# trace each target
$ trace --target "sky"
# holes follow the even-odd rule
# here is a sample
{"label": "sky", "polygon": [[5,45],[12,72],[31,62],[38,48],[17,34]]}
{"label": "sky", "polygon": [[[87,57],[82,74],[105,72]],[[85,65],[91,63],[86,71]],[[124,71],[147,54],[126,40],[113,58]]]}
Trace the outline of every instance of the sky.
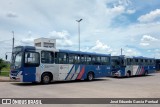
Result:
{"label": "sky", "polygon": [[5,58],[5,52],[11,52],[12,46],[12,31],[14,31],[15,41],[15,46],[24,45],[34,45],[34,39],[43,37],[48,38],[56,39],[57,43],[57,49],[79,50],[78,33],[78,22],[75,20],[83,19],[80,23],[80,42],[81,46],[80,50],[82,51],[102,53],[116,55],[121,55],[121,48],[123,49],[122,54],[129,56],[140,56],[156,58],[160,58],[160,4],[159,0],[1,0],[0,7],[0,58]]}

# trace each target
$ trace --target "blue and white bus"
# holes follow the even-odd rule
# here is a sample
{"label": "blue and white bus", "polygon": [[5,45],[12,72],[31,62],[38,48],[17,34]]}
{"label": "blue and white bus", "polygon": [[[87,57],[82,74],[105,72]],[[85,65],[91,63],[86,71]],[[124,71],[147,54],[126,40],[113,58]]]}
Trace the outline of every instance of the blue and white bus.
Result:
{"label": "blue and white bus", "polygon": [[86,52],[76,51],[66,50],[62,50],[58,49],[41,47],[27,46],[18,46],[13,49],[12,60],[10,75],[10,78],[13,79],[18,80],[22,82],[37,82],[48,83],[52,81],[59,81],[78,80],[82,80],[86,79],[90,81],[96,78],[110,76],[111,74],[111,55],[109,54],[102,54]]}
{"label": "blue and white bus", "polygon": [[155,71],[155,59],[153,58],[141,57],[143,56],[137,57],[129,57],[121,55],[122,56],[112,56],[111,58],[112,62],[111,60],[112,66],[112,76],[115,77],[125,77],[125,76],[127,77],[139,75],[146,75],[150,73],[154,73]]}

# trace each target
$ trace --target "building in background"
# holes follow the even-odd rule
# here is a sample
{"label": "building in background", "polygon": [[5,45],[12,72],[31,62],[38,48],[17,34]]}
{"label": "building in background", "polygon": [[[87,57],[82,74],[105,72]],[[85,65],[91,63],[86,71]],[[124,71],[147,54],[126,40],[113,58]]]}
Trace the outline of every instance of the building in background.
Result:
{"label": "building in background", "polygon": [[52,48],[56,48],[56,39],[44,38],[39,38],[34,40],[34,45],[37,47],[41,47]]}

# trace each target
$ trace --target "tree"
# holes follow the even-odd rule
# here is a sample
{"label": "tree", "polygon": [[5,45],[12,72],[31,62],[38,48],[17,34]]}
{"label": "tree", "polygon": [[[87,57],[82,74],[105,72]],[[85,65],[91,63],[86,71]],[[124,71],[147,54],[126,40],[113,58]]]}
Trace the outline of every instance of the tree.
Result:
{"label": "tree", "polygon": [[7,64],[4,60],[0,59],[0,72],[1,74],[1,70],[5,67],[7,67]]}

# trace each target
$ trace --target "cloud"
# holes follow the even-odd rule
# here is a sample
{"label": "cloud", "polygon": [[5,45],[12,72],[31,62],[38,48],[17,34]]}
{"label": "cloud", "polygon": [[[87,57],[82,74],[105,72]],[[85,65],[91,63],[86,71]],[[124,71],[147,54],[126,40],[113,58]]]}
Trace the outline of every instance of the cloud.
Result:
{"label": "cloud", "polygon": [[[21,46],[19,45],[25,46],[29,45],[30,46],[34,46],[34,39],[40,38],[40,36],[35,34],[31,31],[27,31],[27,33],[26,34],[22,33],[24,34],[17,34],[15,31],[15,46]],[[19,35],[23,36],[23,38],[20,38]]]}
{"label": "cloud", "polygon": [[152,56],[156,57],[154,58],[159,58],[160,60],[160,49],[156,49],[153,51],[153,55]]}
{"label": "cloud", "polygon": [[105,44],[99,40],[95,40],[97,41],[95,42],[94,46],[90,46],[90,47],[87,46],[82,48],[81,50],[87,52],[93,52],[106,54],[110,54],[112,51],[111,47],[106,44]]}
{"label": "cloud", "polygon": [[131,23],[129,16],[136,12],[136,9],[132,6],[132,2],[131,2],[128,0],[119,0],[119,2],[115,1],[114,3],[110,5],[111,4],[107,4],[109,5],[106,9],[106,15],[107,13],[106,18],[108,20],[110,20],[109,26],[114,27],[120,27],[125,26]]}
{"label": "cloud", "polygon": [[73,45],[73,43],[70,39],[70,33],[69,35],[68,31],[64,30],[60,32],[55,31],[49,32],[49,37],[55,39],[56,39],[57,46],[62,47],[69,47]]}
{"label": "cloud", "polygon": [[158,39],[156,39],[156,38],[149,35],[143,35],[143,37],[141,39],[142,42],[149,42],[158,41]]}
{"label": "cloud", "polygon": [[109,13],[113,13],[112,14],[114,13],[116,15],[117,15],[121,14],[125,12],[125,7],[121,5],[117,6],[112,7],[114,8],[108,9],[107,9]]}
{"label": "cloud", "polygon": [[129,48],[125,49],[123,53],[125,54],[123,55],[130,56],[137,56],[141,55],[141,53],[135,49],[134,49]]}
{"label": "cloud", "polygon": [[111,47],[105,44],[98,40],[96,41],[96,45],[92,47],[91,48],[90,50],[92,51],[104,53],[111,53],[112,51]]}
{"label": "cloud", "polygon": [[160,9],[155,9],[157,10],[151,11],[151,12],[146,14],[139,17],[138,20],[140,22],[152,22],[158,20],[159,20],[160,16]]}
{"label": "cloud", "polygon": [[147,46],[151,44],[147,43],[141,42],[140,45],[143,46]]}
{"label": "cloud", "polygon": [[11,12],[9,12],[5,15],[10,18],[15,18],[19,16],[15,13],[10,11]]}
{"label": "cloud", "polygon": [[17,38],[15,39],[16,43],[15,45],[17,46],[20,45],[32,45],[33,47],[34,43],[34,39],[40,38],[42,37],[47,38],[56,39],[56,46],[59,48],[71,47],[73,44],[72,40],[70,38],[70,33],[69,35],[68,31],[64,30],[60,32],[56,31],[52,31],[47,34],[49,35],[43,36],[42,36],[34,34],[30,31],[28,31],[27,36],[26,38],[22,38],[21,40],[17,40]]}
{"label": "cloud", "polygon": [[[84,49],[82,50],[84,51],[97,52],[98,53],[111,54],[112,56],[116,55],[120,55],[120,49],[111,47],[104,43],[99,40],[97,40],[95,44],[95,46],[89,47],[91,48],[87,47]],[[122,54],[128,56],[137,56],[142,55],[140,54],[142,53],[137,50],[133,48],[125,48],[124,50],[123,48]]]}
{"label": "cloud", "polygon": [[35,39],[37,38],[29,37],[27,38],[25,38],[20,41],[19,45],[33,45],[34,43],[34,39]]}
{"label": "cloud", "polygon": [[122,15],[124,13],[128,14],[132,14],[136,12],[136,11],[132,6],[132,2],[131,2],[128,0],[119,0],[118,2],[114,2],[113,5],[113,7],[111,8],[106,8],[107,13],[110,14],[112,14],[110,15],[116,17],[118,15]]}
{"label": "cloud", "polygon": [[134,9],[130,9],[126,11],[126,13],[131,14],[135,13],[137,11]]}
{"label": "cloud", "polygon": [[147,52],[152,52],[152,50],[147,50]]}
{"label": "cloud", "polygon": [[49,36],[50,36],[55,39],[66,39],[70,36],[69,35],[68,31],[64,30],[61,32],[53,31],[49,32]]}
{"label": "cloud", "polygon": [[118,3],[125,6],[129,6],[133,4],[132,3],[130,0],[119,0]]}
{"label": "cloud", "polygon": [[148,46],[152,43],[158,41],[158,39],[149,35],[143,35],[141,39],[140,45],[143,46]]}

